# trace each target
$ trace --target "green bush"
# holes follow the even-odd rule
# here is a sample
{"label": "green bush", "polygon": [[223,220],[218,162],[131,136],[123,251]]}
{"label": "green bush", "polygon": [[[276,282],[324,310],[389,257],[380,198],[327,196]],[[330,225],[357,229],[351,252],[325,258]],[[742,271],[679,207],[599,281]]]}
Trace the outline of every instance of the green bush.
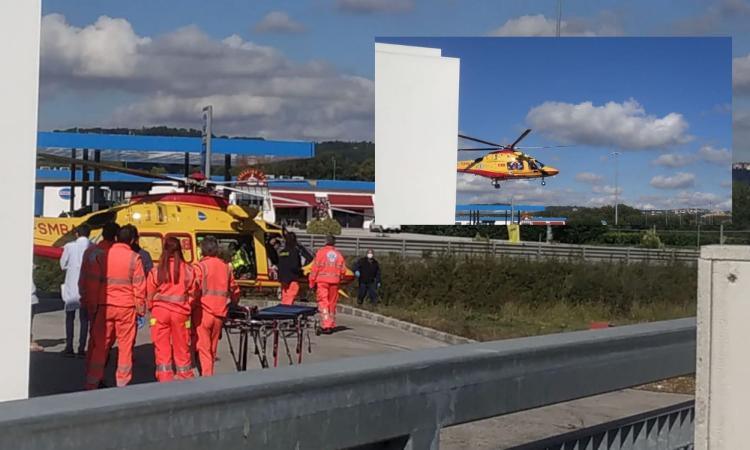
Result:
{"label": "green bush", "polygon": [[341,226],[338,221],[332,218],[325,218],[323,219],[314,219],[308,222],[306,231],[310,234],[325,235],[341,235]]}
{"label": "green bush", "polygon": [[60,292],[60,286],[64,280],[65,274],[60,268],[59,261],[46,258],[35,257],[34,260],[35,268],[33,272],[33,278],[38,292]]}
{"label": "green bush", "polygon": [[659,236],[655,230],[649,230],[642,234],[640,246],[645,248],[656,249],[663,248],[664,246]]}
{"label": "green bush", "polygon": [[666,266],[639,264],[609,264],[550,260],[534,261],[517,258],[484,258],[441,254],[426,260],[403,258],[397,255],[379,256],[383,282],[382,297],[385,304],[408,307],[418,305],[464,308],[484,314],[500,313],[507,306],[518,305],[535,308],[550,308],[563,304],[574,306],[598,306],[620,316],[627,315],[636,307],[646,305],[685,305],[696,302],[696,267],[676,264]]}

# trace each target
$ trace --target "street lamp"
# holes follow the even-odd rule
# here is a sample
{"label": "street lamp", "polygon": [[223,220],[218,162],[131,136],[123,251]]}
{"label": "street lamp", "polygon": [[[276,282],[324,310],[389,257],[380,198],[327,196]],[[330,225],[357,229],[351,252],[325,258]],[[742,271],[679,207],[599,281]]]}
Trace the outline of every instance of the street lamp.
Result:
{"label": "street lamp", "polygon": [[619,200],[618,177],[618,157],[620,154],[620,152],[612,152],[609,154],[615,157],[615,226],[619,225],[618,224],[618,209]]}
{"label": "street lamp", "polygon": [[333,180],[336,180],[336,162],[335,157],[332,157],[333,167]]}

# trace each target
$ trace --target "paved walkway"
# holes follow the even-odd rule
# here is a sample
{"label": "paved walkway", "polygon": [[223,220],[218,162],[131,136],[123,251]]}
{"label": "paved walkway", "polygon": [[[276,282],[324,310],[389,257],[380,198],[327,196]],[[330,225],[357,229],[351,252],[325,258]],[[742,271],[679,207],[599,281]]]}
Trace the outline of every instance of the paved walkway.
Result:
{"label": "paved walkway", "polygon": [[[36,315],[33,323],[35,340],[45,348],[45,352],[31,353],[30,396],[47,395],[82,390],[84,379],[84,363],[82,359],[63,358],[60,353],[65,347],[65,317],[60,300],[42,299],[42,312]],[[339,358],[441,346],[446,344],[397,329],[376,324],[357,317],[338,315],[337,322],[341,330],[332,335],[316,336],[312,334],[312,353],[307,353],[307,345],[303,357],[303,362],[317,362]],[[138,332],[135,349],[134,374],[133,384],[155,381],[153,347],[147,325]],[[230,373],[236,371],[226,338],[224,335],[219,344],[218,361],[215,368],[216,373]],[[114,367],[108,367],[105,383],[110,386],[114,385]],[[261,368],[258,359],[251,353],[248,358],[248,368]],[[288,364],[288,359],[282,346],[279,358],[280,366]],[[111,361],[116,361],[116,350],[112,350]],[[232,336],[233,344],[237,345],[237,336]],[[76,337],[79,330],[76,322]],[[294,357],[294,347],[290,349]]]}

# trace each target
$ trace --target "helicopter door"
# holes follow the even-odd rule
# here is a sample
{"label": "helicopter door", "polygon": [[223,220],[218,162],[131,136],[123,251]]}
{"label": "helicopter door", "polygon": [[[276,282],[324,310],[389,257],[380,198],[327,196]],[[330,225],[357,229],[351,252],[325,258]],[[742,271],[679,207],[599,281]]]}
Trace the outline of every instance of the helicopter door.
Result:
{"label": "helicopter door", "polygon": [[157,265],[161,255],[163,246],[162,235],[158,233],[143,232],[145,233],[139,233],[139,237],[138,242],[141,248],[149,254],[155,266]]}

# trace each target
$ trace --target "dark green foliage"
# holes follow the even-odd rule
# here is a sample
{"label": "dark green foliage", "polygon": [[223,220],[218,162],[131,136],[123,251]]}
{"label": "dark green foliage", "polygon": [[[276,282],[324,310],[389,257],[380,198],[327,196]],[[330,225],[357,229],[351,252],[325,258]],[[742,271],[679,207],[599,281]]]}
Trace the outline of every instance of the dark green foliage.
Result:
{"label": "dark green foliage", "polygon": [[733,206],[733,215],[732,220],[735,227],[744,228],[750,228],[750,184],[744,182],[736,181],[733,184],[733,198],[732,202]]}
{"label": "dark green foliage", "polygon": [[60,292],[60,285],[63,283],[65,274],[61,269],[58,261],[47,258],[35,257],[34,260],[35,268],[33,274],[33,278],[38,292]]}
{"label": "dark green foliage", "polygon": [[596,305],[606,307],[612,314],[627,315],[634,306],[651,304],[686,305],[696,301],[696,268],[684,265],[608,264],[548,260],[530,261],[518,258],[473,258],[440,254],[422,259],[404,258],[394,255],[379,257],[383,275],[383,301],[389,305],[408,307],[415,304],[427,305],[456,306],[488,314],[499,313],[506,304],[521,304],[531,308],[543,308],[561,304],[576,306]]}
{"label": "dark green foliage", "polygon": [[265,173],[281,176],[300,176],[311,179],[334,179],[334,159],[335,161],[335,179],[346,180],[374,181],[374,144],[370,142],[348,142],[334,141],[332,142],[321,142],[316,145],[316,157],[309,159],[302,159],[282,161],[265,164],[260,166]]}

